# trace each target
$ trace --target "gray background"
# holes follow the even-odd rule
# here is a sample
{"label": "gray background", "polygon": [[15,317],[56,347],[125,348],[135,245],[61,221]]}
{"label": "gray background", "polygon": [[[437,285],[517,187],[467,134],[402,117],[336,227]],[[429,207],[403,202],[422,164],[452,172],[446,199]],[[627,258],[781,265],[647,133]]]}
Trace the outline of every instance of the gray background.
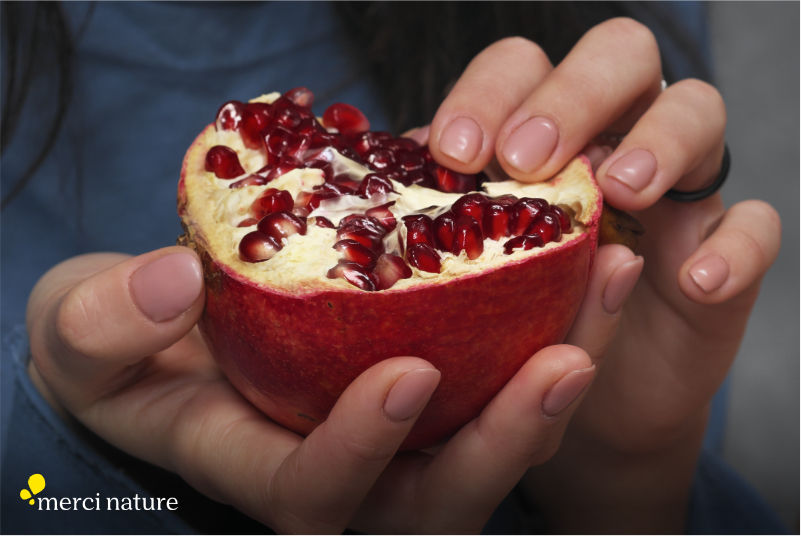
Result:
{"label": "gray background", "polygon": [[728,113],[727,137],[734,166],[722,194],[728,204],[748,198],[759,198],[770,202],[780,213],[783,225],[782,248],[778,260],[768,273],[731,375],[730,406],[724,448],[725,459],[757,488],[794,532],[799,528],[799,181],[799,3],[710,3],[711,33],[717,84],[726,101]]}

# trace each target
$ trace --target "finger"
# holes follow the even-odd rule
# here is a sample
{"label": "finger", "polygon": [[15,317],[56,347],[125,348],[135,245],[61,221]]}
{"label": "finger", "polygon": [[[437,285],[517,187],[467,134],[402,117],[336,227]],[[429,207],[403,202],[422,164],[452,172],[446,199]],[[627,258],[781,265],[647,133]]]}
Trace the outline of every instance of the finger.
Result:
{"label": "finger", "polygon": [[417,142],[419,145],[423,146],[428,144],[429,137],[430,131],[430,125],[425,125],[425,126],[413,128],[403,133],[402,137],[410,138]]}
{"label": "finger", "polygon": [[390,461],[416,421],[439,382],[440,373],[427,362],[416,358],[394,358],[367,370],[342,395],[326,421],[313,431],[296,451],[291,453],[271,480],[270,487],[271,507],[279,510],[276,515],[290,519],[306,519],[309,524],[304,531],[342,531],[376,480]]}
{"label": "finger", "polygon": [[594,362],[600,359],[615,333],[623,305],[638,281],[643,269],[644,261],[642,257],[634,255],[629,249],[621,245],[614,244],[602,246],[597,250],[591,276],[586,294],[576,319],[564,342],[585,349]]}
{"label": "finger", "polygon": [[595,369],[586,353],[576,347],[561,345],[545,348],[532,357],[482,412],[480,416],[460,430],[436,455],[417,482],[418,488],[404,488],[414,494],[417,505],[423,505],[424,511],[417,520],[430,532],[466,532],[480,529],[500,502],[516,484],[528,468],[551,457],[559,444],[570,416],[594,375]]}
{"label": "finger", "polygon": [[733,205],[724,215],[717,228],[683,264],[679,272],[679,286],[686,296],[694,301],[706,304],[721,303],[731,299],[759,281],[778,256],[781,238],[781,224],[779,214],[768,204],[761,201],[750,200]]}
{"label": "finger", "polygon": [[642,101],[654,97],[661,88],[661,71],[658,48],[654,37],[647,27],[630,19],[612,19],[593,28],[576,45],[567,57],[539,84],[535,90],[509,118],[500,130],[496,146],[499,161],[507,173],[518,180],[529,182],[543,180],[553,175],[593,138],[608,126],[621,118],[629,108],[642,109]]}
{"label": "finger", "polygon": [[472,60],[436,113],[431,125],[429,148],[437,161],[457,171],[468,173],[475,173],[483,169],[493,158],[497,133],[509,114],[517,108],[552,68],[550,61],[538,45],[519,36],[501,40],[489,46]]}
{"label": "finger", "polygon": [[34,363],[48,383],[56,382],[71,392],[70,399],[86,401],[103,395],[102,384],[121,370],[181,339],[194,325],[203,309],[202,271],[198,257],[189,249],[176,246],[130,258],[111,254],[94,254],[75,258],[56,266],[37,283],[30,300],[27,315]]}
{"label": "finger", "polygon": [[669,188],[690,191],[709,185],[719,172],[723,153],[726,113],[722,98],[715,88],[699,80],[684,80],[668,87],[640,119],[610,157],[599,168],[597,176],[606,198],[611,204],[624,210],[641,210],[655,203]]}

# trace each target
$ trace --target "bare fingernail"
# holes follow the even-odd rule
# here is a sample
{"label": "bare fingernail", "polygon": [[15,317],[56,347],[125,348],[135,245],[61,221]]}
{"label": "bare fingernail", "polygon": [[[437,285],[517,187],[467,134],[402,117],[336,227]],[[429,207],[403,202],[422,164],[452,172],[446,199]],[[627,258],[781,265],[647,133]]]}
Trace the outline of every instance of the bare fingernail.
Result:
{"label": "bare fingernail", "polygon": [[729,265],[722,257],[716,254],[706,256],[695,262],[689,270],[689,274],[698,287],[706,293],[710,293],[721,287],[725,282],[729,275]]}
{"label": "bare fingernail", "polygon": [[395,381],[385,399],[383,407],[384,412],[390,420],[398,422],[410,419],[422,411],[440,381],[440,372],[435,369],[416,369],[405,373]]}
{"label": "bare fingernail", "polygon": [[643,149],[635,149],[616,161],[612,165],[607,171],[606,175],[617,180],[637,192],[641,191],[648,186],[652,180],[656,172],[657,164],[655,157],[651,152]]}
{"label": "bare fingernail", "polygon": [[616,314],[620,310],[636,284],[643,267],[644,262],[643,258],[638,256],[617,268],[610,277],[603,292],[602,299],[602,305],[605,311],[610,314]]}
{"label": "bare fingernail", "polygon": [[558,131],[556,126],[550,119],[543,117],[535,117],[526,121],[515,130],[504,143],[502,150],[503,156],[508,163],[520,171],[527,173],[532,172],[546,162],[557,145],[558,137]]}
{"label": "bare fingernail", "polygon": [[137,269],[130,278],[129,287],[134,301],[139,309],[149,318],[155,322],[161,322],[173,319],[189,308],[196,300],[202,290],[202,270],[197,259],[189,253],[172,253],[159,258]]}
{"label": "bare fingernail", "polygon": [[452,158],[464,163],[470,163],[477,157],[481,149],[483,142],[483,133],[480,127],[473,119],[466,117],[459,117],[446,126],[441,135],[439,145],[441,151]]}
{"label": "bare fingernail", "polygon": [[558,380],[545,395],[542,402],[542,410],[544,415],[548,417],[555,417],[569,407],[586,389],[592,380],[595,370],[595,365],[588,368],[571,371]]}

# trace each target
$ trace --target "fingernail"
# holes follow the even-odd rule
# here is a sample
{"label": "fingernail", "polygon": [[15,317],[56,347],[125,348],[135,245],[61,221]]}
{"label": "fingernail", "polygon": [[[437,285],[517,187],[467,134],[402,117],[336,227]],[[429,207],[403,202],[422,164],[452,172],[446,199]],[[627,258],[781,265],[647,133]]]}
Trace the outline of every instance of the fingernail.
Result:
{"label": "fingernail", "polygon": [[594,365],[588,368],[573,371],[565,375],[555,383],[545,395],[542,404],[542,410],[545,416],[550,417],[554,417],[569,407],[584,391],[590,383],[594,375],[595,367]]}
{"label": "fingernail", "polygon": [[415,369],[404,374],[395,381],[385,399],[383,407],[384,412],[390,420],[398,422],[412,418],[424,408],[439,382],[440,372],[435,369]]}
{"label": "fingernail", "polygon": [[619,311],[637,283],[644,262],[643,258],[639,256],[618,267],[609,278],[603,292],[602,299],[602,305],[605,311],[610,314],[615,314]]}
{"label": "fingernail", "polygon": [[452,158],[464,163],[470,163],[476,158],[481,149],[483,141],[483,133],[480,127],[473,119],[466,117],[459,117],[448,124],[443,131],[440,137],[439,147],[441,151]]}
{"label": "fingernail", "polygon": [[714,254],[706,256],[695,262],[689,270],[689,274],[698,287],[706,293],[710,293],[721,287],[727,279],[729,275],[729,265],[721,256]]}
{"label": "fingernail", "polygon": [[657,165],[656,159],[651,152],[643,149],[635,149],[630,152],[619,159],[607,170],[606,175],[615,179],[637,192],[642,191],[651,181],[656,173]]}
{"label": "fingernail", "polygon": [[189,253],[172,253],[159,258],[137,269],[130,278],[129,287],[134,301],[140,310],[149,318],[155,322],[163,322],[177,317],[194,303],[202,289],[202,270],[196,258]]}
{"label": "fingernail", "polygon": [[551,120],[544,117],[535,117],[526,121],[515,130],[504,143],[502,151],[503,156],[510,165],[523,172],[528,173],[533,171],[546,162],[557,145],[558,137],[558,131],[556,126]]}

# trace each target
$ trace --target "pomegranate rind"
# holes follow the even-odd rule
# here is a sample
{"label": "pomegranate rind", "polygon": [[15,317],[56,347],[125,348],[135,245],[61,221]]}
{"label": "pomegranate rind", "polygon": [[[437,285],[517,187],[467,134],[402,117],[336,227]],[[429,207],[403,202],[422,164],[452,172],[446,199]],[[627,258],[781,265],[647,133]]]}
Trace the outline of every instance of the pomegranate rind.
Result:
{"label": "pomegranate rind", "polygon": [[178,211],[186,232],[184,242],[198,252],[203,263],[207,303],[199,327],[222,370],[239,391],[273,420],[301,434],[307,434],[323,421],[341,393],[363,370],[391,356],[410,355],[429,360],[442,374],[441,383],[402,447],[406,449],[425,447],[443,440],[476,416],[486,404],[532,355],[542,348],[563,341],[584,296],[597,241],[602,200],[588,160],[581,156],[569,165],[580,168],[597,193],[585,208],[583,233],[534,255],[510,260],[502,266],[459,275],[444,281],[418,283],[411,287],[365,292],[353,287],[284,290],[243,276],[233,267],[218,260],[188,206],[193,176],[190,163],[208,148],[209,129],[204,130],[190,148],[185,159],[178,188]]}

